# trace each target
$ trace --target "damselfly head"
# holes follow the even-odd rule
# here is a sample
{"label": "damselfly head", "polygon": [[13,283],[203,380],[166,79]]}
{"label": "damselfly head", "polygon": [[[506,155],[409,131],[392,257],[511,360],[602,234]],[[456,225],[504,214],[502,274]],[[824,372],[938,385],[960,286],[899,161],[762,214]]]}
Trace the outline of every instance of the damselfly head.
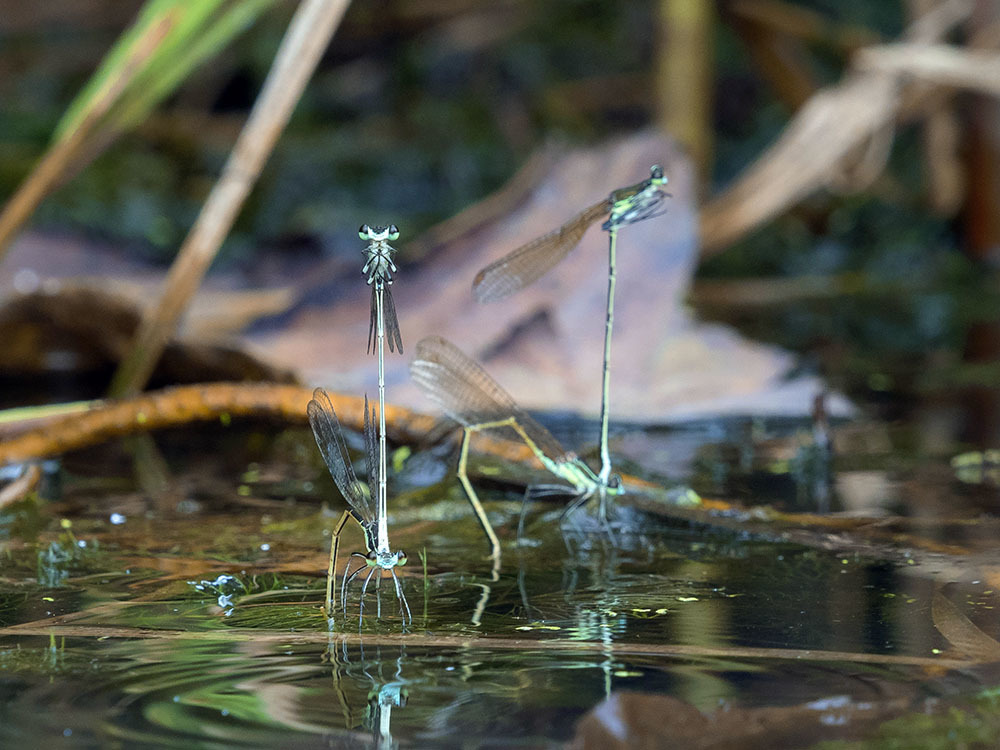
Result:
{"label": "damselfly head", "polygon": [[365,224],[360,227],[359,232],[359,236],[362,240],[369,241],[396,241],[399,237],[399,231],[396,225],[392,224],[387,226],[373,226]]}

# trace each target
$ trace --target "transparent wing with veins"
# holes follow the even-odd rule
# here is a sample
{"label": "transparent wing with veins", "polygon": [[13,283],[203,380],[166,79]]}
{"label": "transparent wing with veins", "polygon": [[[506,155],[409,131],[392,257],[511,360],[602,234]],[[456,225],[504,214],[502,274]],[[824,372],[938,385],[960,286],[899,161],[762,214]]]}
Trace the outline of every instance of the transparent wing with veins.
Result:
{"label": "transparent wing with veins", "polygon": [[491,302],[501,300],[534,282],[555,266],[572,250],[578,245],[588,228],[598,220],[609,213],[612,203],[608,198],[585,209],[557,229],[522,246],[479,271],[473,281],[473,293],[478,302]]}
{"label": "transparent wing with veins", "polygon": [[452,418],[468,428],[512,418],[545,456],[556,463],[572,460],[575,456],[565,450],[552,434],[519,406],[507,392],[488,375],[482,367],[445,339],[435,336],[422,339],[416,346],[416,359],[410,364],[411,375],[427,396]]}
{"label": "transparent wing with veins", "polygon": [[[400,329],[395,307],[389,286],[385,285],[382,290],[383,296],[383,330],[390,352],[403,353]],[[368,354],[376,354],[377,338],[377,297],[376,286],[372,285],[370,312],[370,321],[368,341]]]}
{"label": "transparent wing with veins", "polygon": [[[366,484],[358,480],[353,469],[341,426],[334,410],[328,393],[322,388],[316,388],[307,407],[308,419],[321,454],[334,481],[348,503],[355,518],[366,530],[376,523],[374,495]],[[373,471],[370,463],[369,472]]]}
{"label": "transparent wing with veins", "polygon": [[667,182],[660,165],[653,165],[649,178],[641,182],[613,191],[608,198],[585,209],[557,229],[522,246],[478,272],[473,283],[473,293],[478,302],[490,302],[502,299],[531,284],[560,262],[578,244],[589,227],[603,216],[610,214],[608,220],[603,223],[602,228],[610,231],[657,215],[656,210],[666,195],[659,188]]}

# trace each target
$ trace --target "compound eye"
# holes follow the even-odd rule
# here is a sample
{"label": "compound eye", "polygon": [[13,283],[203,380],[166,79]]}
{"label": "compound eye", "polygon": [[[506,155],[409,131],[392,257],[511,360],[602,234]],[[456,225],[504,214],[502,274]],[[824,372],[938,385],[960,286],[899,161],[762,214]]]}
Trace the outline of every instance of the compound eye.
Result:
{"label": "compound eye", "polygon": [[370,240],[370,230],[369,226],[365,224],[360,227],[358,232],[359,236],[362,240]]}
{"label": "compound eye", "polygon": [[397,554],[397,565],[405,565],[407,561],[407,555],[403,550],[399,550]]}
{"label": "compound eye", "polygon": [[616,491],[622,489],[622,480],[620,475],[616,474],[612,474],[609,478],[608,483],[608,488]]}
{"label": "compound eye", "polygon": [[664,176],[663,170],[660,165],[654,165],[651,169],[651,178],[655,180],[662,180]]}
{"label": "compound eye", "polygon": [[370,551],[369,551],[367,555],[367,559],[371,561],[375,561],[377,558],[377,552],[374,550]]}
{"label": "compound eye", "polygon": [[388,227],[388,238],[390,241],[394,241],[398,239],[399,235],[399,231],[396,225],[393,224]]}

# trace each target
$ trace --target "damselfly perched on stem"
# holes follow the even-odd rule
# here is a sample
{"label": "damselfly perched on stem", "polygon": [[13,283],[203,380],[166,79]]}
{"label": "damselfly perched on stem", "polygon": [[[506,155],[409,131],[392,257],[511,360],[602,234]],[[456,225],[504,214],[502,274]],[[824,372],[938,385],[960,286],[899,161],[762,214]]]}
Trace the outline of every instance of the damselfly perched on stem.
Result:
{"label": "damselfly perched on stem", "polygon": [[333,587],[340,534],[349,517],[354,517],[364,530],[367,554],[352,553],[351,557],[361,557],[366,562],[351,573],[349,560],[342,582],[342,606],[346,607],[346,586],[365,569],[369,570],[362,587],[359,620],[363,615],[364,599],[371,576],[376,575],[377,617],[381,617],[380,586],[384,571],[388,570],[393,579],[404,625],[411,620],[409,607],[394,569],[407,561],[404,551],[392,552],[389,545],[387,523],[387,458],[385,412],[384,350],[387,333],[390,350],[402,351],[402,343],[394,305],[389,288],[393,280],[391,274],[397,271],[392,259],[396,250],[388,243],[399,238],[396,225],[376,226],[363,225],[359,230],[359,236],[370,243],[365,252],[366,262],[361,272],[368,274],[367,282],[372,288],[368,350],[378,355],[378,424],[377,437],[372,413],[365,398],[364,430],[368,457],[369,485],[360,484],[353,473],[340,426],[328,395],[322,388],[316,390],[308,406],[309,420],[318,444],[332,476],[351,507],[342,516],[334,531],[328,570],[326,601],[328,618],[334,614]]}
{"label": "damselfly perched on stem", "polygon": [[364,599],[370,579],[376,575],[377,617],[381,617],[380,585],[384,572],[388,571],[393,579],[396,594],[400,602],[400,612],[404,625],[411,620],[409,607],[395,571],[396,567],[406,564],[407,557],[403,550],[390,550],[384,507],[377,502],[378,487],[383,484],[378,446],[372,413],[365,398],[364,431],[368,469],[368,484],[359,481],[353,469],[341,427],[328,394],[323,388],[316,388],[307,407],[308,418],[319,449],[334,481],[348,503],[349,509],[343,513],[333,532],[327,575],[326,600],[326,616],[332,620],[336,606],[334,582],[340,535],[349,518],[354,518],[363,530],[367,553],[353,552],[350,557],[363,559],[363,563],[351,573],[349,559],[343,575],[341,596],[342,606],[346,610],[346,591],[348,584],[366,570],[359,610],[359,621],[363,617]]}
{"label": "damselfly perched on stem", "polygon": [[619,477],[612,477],[606,484],[575,454],[565,450],[551,433],[519,406],[512,398],[481,366],[444,338],[433,336],[417,342],[416,357],[410,366],[411,375],[424,392],[450,417],[464,426],[464,432],[457,473],[475,513],[489,540],[493,556],[500,556],[499,542],[466,473],[470,436],[479,431],[508,429],[524,442],[547,469],[569,485],[556,484],[532,485],[526,492],[518,530],[520,537],[528,500],[554,494],[570,495],[572,499],[563,512],[563,519],[597,493],[601,501],[601,519],[605,518],[605,494],[622,494],[621,483]]}
{"label": "damselfly perched on stem", "polygon": [[[611,481],[611,466],[608,442],[611,337],[613,325],[616,273],[616,237],[620,228],[661,214],[659,207],[668,194],[659,189],[668,182],[660,165],[653,165],[649,178],[634,185],[613,191],[607,198],[583,210],[557,229],[522,246],[479,271],[473,281],[473,294],[479,302],[490,302],[500,300],[531,284],[552,268],[579,244],[587,229],[602,217],[607,216],[601,228],[609,233],[609,258],[608,289],[602,376],[601,428],[600,445],[602,465],[598,477],[603,499]],[[602,519],[606,507],[602,501]]]}
{"label": "damselfly perched on stem", "polygon": [[[392,283],[391,273],[396,272],[396,267],[392,260],[395,250],[388,242],[397,240],[400,234],[395,224],[385,226],[363,225],[359,230],[359,236],[370,243],[365,251],[366,261],[361,273],[368,273],[367,283],[372,287],[369,336],[369,352],[376,351],[378,366],[378,399],[379,403],[377,508],[379,517],[385,519],[387,512],[387,450],[386,441],[384,356],[385,342],[388,337],[390,352],[394,348],[402,354],[402,341],[395,309],[389,287]],[[387,547],[389,541],[381,536],[385,523],[380,528],[379,544]]]}

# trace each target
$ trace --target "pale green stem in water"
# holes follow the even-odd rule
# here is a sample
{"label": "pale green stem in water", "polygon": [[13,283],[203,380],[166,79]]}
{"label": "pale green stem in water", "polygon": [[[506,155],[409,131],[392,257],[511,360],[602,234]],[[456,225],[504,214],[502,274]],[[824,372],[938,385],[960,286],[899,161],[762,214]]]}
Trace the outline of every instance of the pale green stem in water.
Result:
{"label": "pale green stem in water", "polygon": [[379,423],[379,478],[377,502],[378,506],[378,550],[388,552],[389,548],[387,525],[387,457],[385,411],[384,341],[383,303],[384,287],[382,281],[376,281],[378,369]]}
{"label": "pale green stem in water", "polygon": [[608,444],[609,415],[610,363],[616,280],[616,228],[612,227],[609,231],[609,269],[606,325],[604,345],[602,382],[601,429],[600,449],[601,455],[601,469],[599,474],[600,486],[600,517],[606,520],[606,493],[611,473],[611,463]]}

